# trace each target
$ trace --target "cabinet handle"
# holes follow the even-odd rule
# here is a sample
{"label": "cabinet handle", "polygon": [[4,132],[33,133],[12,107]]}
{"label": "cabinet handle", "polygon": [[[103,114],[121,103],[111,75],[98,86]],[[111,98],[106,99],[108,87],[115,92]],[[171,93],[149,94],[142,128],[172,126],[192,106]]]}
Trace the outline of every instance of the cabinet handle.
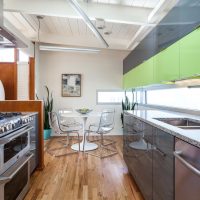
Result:
{"label": "cabinet handle", "polygon": [[197,25],[195,28],[195,30],[199,30],[198,29],[200,30],[200,25]]}
{"label": "cabinet handle", "polygon": [[158,148],[156,147],[154,147],[154,150],[158,152],[161,156],[165,157],[167,155],[165,153]]}
{"label": "cabinet handle", "polygon": [[177,159],[186,167],[191,171],[197,175],[200,176],[200,171],[198,169],[191,165],[191,164],[181,157],[182,153],[182,151],[175,151],[174,154],[175,158]]}
{"label": "cabinet handle", "polygon": [[7,177],[8,176],[0,176],[0,183],[6,183],[12,179],[19,171],[33,156],[33,154],[32,154],[28,155],[28,156],[24,162],[23,160],[23,162],[11,175]]}

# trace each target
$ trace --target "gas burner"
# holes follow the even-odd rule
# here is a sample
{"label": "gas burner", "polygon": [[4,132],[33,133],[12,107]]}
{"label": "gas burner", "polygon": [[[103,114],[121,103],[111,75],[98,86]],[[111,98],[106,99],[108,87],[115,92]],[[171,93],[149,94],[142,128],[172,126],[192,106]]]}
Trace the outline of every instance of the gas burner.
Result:
{"label": "gas burner", "polygon": [[19,129],[22,128],[27,125],[32,121],[33,121],[33,117],[28,113],[14,112],[0,112],[0,138],[8,134],[13,132],[14,131]]}
{"label": "gas burner", "polygon": [[0,120],[3,120],[5,118],[4,115],[5,114],[0,113]]}
{"label": "gas burner", "polygon": [[22,115],[22,113],[20,112],[6,112],[4,113],[0,113],[0,120],[4,120],[2,119],[13,117]]}

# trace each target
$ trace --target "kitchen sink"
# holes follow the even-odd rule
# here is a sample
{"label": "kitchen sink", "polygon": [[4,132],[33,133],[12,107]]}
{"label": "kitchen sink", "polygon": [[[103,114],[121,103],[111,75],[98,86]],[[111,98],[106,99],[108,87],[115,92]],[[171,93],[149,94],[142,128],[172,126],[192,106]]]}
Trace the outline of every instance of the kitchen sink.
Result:
{"label": "kitchen sink", "polygon": [[178,127],[182,129],[200,129],[200,122],[193,121],[192,119],[186,118],[153,118],[157,120],[171,125],[174,126]]}

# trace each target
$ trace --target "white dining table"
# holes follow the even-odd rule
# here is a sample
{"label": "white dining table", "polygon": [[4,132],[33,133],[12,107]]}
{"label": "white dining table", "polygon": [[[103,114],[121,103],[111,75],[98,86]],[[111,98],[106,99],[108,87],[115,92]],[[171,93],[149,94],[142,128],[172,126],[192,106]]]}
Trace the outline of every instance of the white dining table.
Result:
{"label": "white dining table", "polygon": [[[98,145],[94,143],[89,142],[86,137],[86,123],[88,118],[91,117],[96,117],[96,118],[101,116],[101,112],[95,112],[93,111],[87,114],[81,114],[75,111],[72,112],[59,114],[63,118],[78,118],[82,120],[82,132],[83,138],[81,142],[80,143],[80,151],[89,151],[94,150],[98,148]],[[76,143],[71,146],[72,149],[76,151],[79,151],[79,143]]]}

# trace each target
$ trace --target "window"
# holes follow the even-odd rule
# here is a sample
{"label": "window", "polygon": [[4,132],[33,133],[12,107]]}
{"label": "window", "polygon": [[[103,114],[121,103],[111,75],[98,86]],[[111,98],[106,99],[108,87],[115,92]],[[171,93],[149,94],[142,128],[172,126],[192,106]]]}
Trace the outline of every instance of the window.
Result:
{"label": "window", "polygon": [[29,56],[25,53],[23,51],[19,50],[19,62],[26,62],[26,64],[29,60]]}
{"label": "window", "polygon": [[15,58],[14,53],[14,49],[12,48],[7,48],[9,49],[4,48],[2,49],[0,49],[0,62],[14,62],[14,56]]}
{"label": "window", "polygon": [[[125,92],[121,90],[98,90],[97,93],[97,104],[121,104],[125,97]],[[126,94],[130,101],[132,102],[133,96],[133,95],[132,91],[127,91]],[[135,91],[134,94],[135,95],[136,95]],[[136,101],[136,96],[135,99]]]}
{"label": "window", "polygon": [[169,89],[155,90],[147,91],[147,104],[155,105],[172,107],[188,109],[196,110],[200,110],[200,88],[172,88],[174,89]]}

